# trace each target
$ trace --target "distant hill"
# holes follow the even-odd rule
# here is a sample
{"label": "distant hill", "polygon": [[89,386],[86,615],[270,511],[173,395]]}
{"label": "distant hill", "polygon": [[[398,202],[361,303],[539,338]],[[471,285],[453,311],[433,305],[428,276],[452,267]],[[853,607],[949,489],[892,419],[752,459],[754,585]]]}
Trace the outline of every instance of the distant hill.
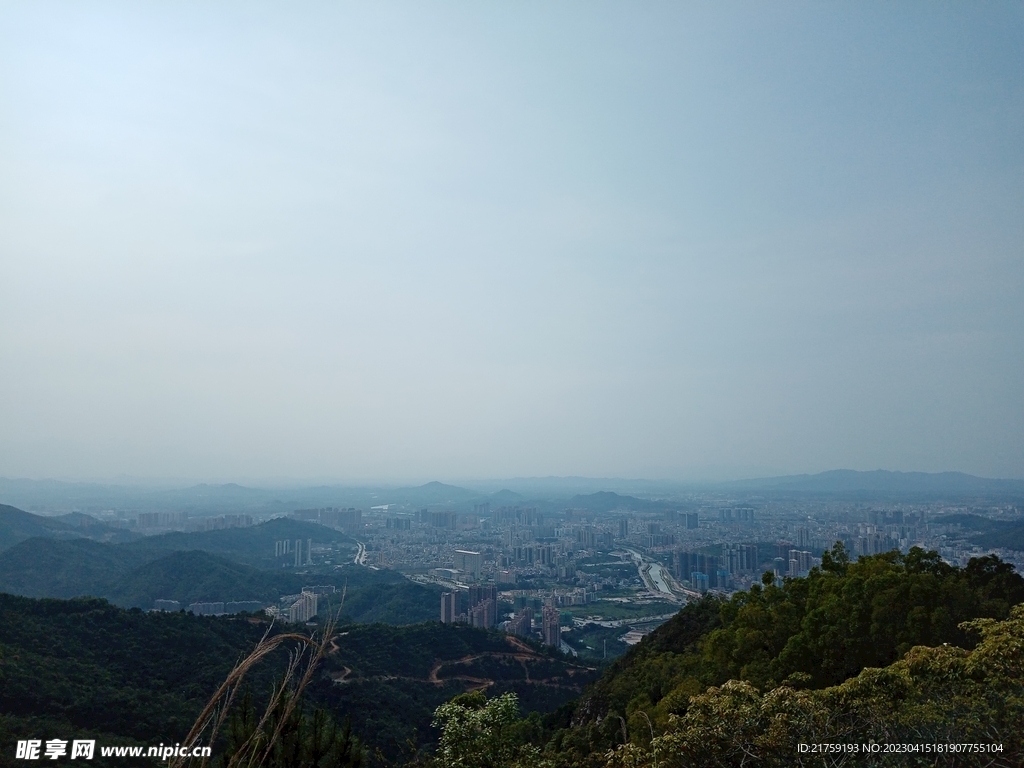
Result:
{"label": "distant hill", "polygon": [[382,492],[383,502],[393,498],[396,503],[405,503],[417,505],[430,505],[434,504],[447,505],[454,505],[468,502],[481,497],[479,492],[437,481],[433,481],[420,486],[394,489],[390,491]]}
{"label": "distant hill", "polygon": [[36,537],[68,539],[73,538],[87,538],[102,541],[128,541],[137,538],[134,534],[110,527],[93,518],[79,513],[75,513],[59,516],[43,516],[24,511],[11,506],[0,504],[0,551],[7,549],[25,540]]}
{"label": "distant hill", "polygon": [[278,567],[286,562],[288,558],[274,558],[274,542],[285,539],[305,541],[310,538],[316,544],[335,543],[354,544],[354,540],[342,532],[311,522],[298,521],[287,518],[275,518],[254,526],[198,532],[173,532],[141,538],[128,545],[136,549],[177,550],[200,550],[217,554],[257,567]]}
{"label": "distant hill", "polygon": [[1000,531],[996,531],[977,536],[972,538],[973,541],[983,547],[990,548],[1003,548],[1018,551],[1024,551],[1024,525],[1018,525]]}
{"label": "distant hill", "polygon": [[298,593],[309,580],[305,575],[284,571],[262,571],[203,551],[177,551],[143,564],[127,573],[105,592],[100,594],[116,604],[127,607],[153,608],[153,600],[161,598],[177,600],[184,606],[194,602],[245,600],[258,600],[266,604],[274,603],[281,595]]}
{"label": "distant hill", "polygon": [[632,496],[624,496],[610,491],[602,491],[593,494],[573,496],[568,502],[570,507],[583,509],[593,512],[601,513],[617,510],[644,511],[652,511],[668,509],[671,505],[666,502],[640,499]]}
{"label": "distant hill", "polygon": [[525,498],[524,496],[508,489],[502,489],[488,496],[488,500],[492,507],[511,506],[521,503]]}
{"label": "distant hill", "polygon": [[179,551],[104,544],[84,539],[64,540],[37,538],[24,541],[0,555],[0,591],[35,598],[101,597],[123,607],[152,608],[155,599],[174,599],[182,603],[242,600],[257,600],[270,604],[283,595],[294,594],[312,583],[333,585],[339,590],[349,588],[343,616],[354,622],[383,622],[404,624],[436,619],[439,611],[439,589],[410,582],[395,571],[349,566],[313,574],[287,569],[262,570],[207,552],[192,550]]}
{"label": "distant hill", "polygon": [[958,496],[991,495],[1024,495],[1024,480],[1007,480],[982,478],[958,472],[929,473],[915,472],[833,470],[820,473],[745,480],[721,484],[721,487],[739,490],[760,490],[804,492],[833,494],[846,493],[874,493],[894,495],[947,495]]}

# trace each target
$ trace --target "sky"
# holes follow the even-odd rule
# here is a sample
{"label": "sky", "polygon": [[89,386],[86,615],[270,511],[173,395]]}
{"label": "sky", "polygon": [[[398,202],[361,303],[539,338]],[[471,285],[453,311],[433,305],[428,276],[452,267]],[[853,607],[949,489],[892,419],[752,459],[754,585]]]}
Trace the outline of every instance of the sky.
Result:
{"label": "sky", "polygon": [[586,2],[35,3],[0,4],[0,477],[95,479],[121,476],[255,482],[270,477],[356,483],[566,475],[696,481],[846,469],[967,472],[990,477],[1024,478],[1024,7],[1019,3],[618,3]]}

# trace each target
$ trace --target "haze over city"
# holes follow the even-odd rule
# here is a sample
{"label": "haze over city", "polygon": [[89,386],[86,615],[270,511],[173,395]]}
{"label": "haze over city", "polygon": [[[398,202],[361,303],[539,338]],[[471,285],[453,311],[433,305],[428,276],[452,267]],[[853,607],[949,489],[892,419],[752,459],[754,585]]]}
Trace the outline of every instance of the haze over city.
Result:
{"label": "haze over city", "polygon": [[1024,15],[1019,4],[738,4],[336,5],[195,4],[32,3],[0,9],[0,477],[410,482],[562,475],[698,481],[831,470],[961,471],[987,477],[1024,478]]}

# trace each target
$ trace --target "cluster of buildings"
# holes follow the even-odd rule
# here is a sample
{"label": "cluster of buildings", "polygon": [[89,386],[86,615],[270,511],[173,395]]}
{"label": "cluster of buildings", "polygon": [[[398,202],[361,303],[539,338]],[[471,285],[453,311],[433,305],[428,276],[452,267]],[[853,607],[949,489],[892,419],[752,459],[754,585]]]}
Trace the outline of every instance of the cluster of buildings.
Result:
{"label": "cluster of buildings", "polygon": [[[195,615],[211,615],[215,616],[248,612],[259,612],[264,610],[263,603],[259,601],[218,601],[214,602],[197,602],[187,605],[187,611]],[[156,599],[154,603],[153,611],[170,612],[177,612],[183,609],[179,601],[167,599]]]}
{"label": "cluster of buildings", "polygon": [[304,623],[314,619],[317,615],[319,607],[319,597],[336,593],[336,587],[331,585],[304,586],[299,594],[280,597],[278,606],[272,606],[265,609],[265,613],[272,618],[283,620],[292,623]]}
{"label": "cluster of buildings", "polygon": [[133,520],[127,520],[128,526],[150,533],[156,533],[164,531],[180,531],[197,532],[235,528],[248,527],[255,524],[253,517],[245,514],[228,514],[213,516],[203,516],[191,517],[187,511],[155,511],[138,513]]}
{"label": "cluster of buildings", "polygon": [[293,511],[290,516],[292,519],[317,523],[324,526],[345,531],[361,531],[363,527],[363,513],[361,509],[354,508],[324,507],[325,508],[303,509]]}
{"label": "cluster of buildings", "polygon": [[[275,606],[266,607],[263,601],[221,601],[197,602],[189,604],[185,610],[195,615],[218,616],[245,612],[252,613],[262,612],[273,618],[294,623],[305,623],[317,617],[320,597],[335,593],[337,588],[332,585],[303,586],[301,593],[282,597]],[[154,603],[153,611],[177,612],[183,609],[180,601],[167,599],[156,599]]]}
{"label": "cluster of buildings", "polygon": [[562,645],[561,632],[561,614],[557,607],[550,605],[545,605],[542,609],[539,623],[535,622],[535,615],[532,607],[526,606],[518,610],[511,619],[504,623],[503,628],[510,634],[526,638],[536,637],[538,633],[545,645],[558,648]]}
{"label": "cluster of buildings", "polygon": [[471,586],[466,590],[456,590],[442,594],[440,619],[442,623],[467,623],[480,628],[492,628],[497,626],[498,612],[498,595],[495,585],[480,584]]}
{"label": "cluster of buildings", "polygon": [[304,548],[302,539],[296,539],[294,540],[287,539],[274,542],[274,554],[275,558],[288,557],[294,567],[299,567],[312,564],[312,548],[313,544],[312,539],[306,539]]}

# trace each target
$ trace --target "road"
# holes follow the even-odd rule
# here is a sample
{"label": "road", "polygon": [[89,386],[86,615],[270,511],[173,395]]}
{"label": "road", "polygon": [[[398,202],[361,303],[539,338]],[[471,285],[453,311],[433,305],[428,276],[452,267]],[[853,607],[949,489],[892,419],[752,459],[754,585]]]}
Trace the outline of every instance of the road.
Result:
{"label": "road", "polygon": [[675,602],[685,602],[685,596],[677,594],[670,586],[668,575],[659,563],[651,561],[645,561],[640,553],[631,549],[627,549],[637,566],[639,575],[646,587],[651,592],[658,593],[666,599]]}
{"label": "road", "polygon": [[357,542],[358,546],[357,554],[355,556],[354,560],[354,564],[359,565],[366,565],[367,554],[365,544],[361,542]]}

